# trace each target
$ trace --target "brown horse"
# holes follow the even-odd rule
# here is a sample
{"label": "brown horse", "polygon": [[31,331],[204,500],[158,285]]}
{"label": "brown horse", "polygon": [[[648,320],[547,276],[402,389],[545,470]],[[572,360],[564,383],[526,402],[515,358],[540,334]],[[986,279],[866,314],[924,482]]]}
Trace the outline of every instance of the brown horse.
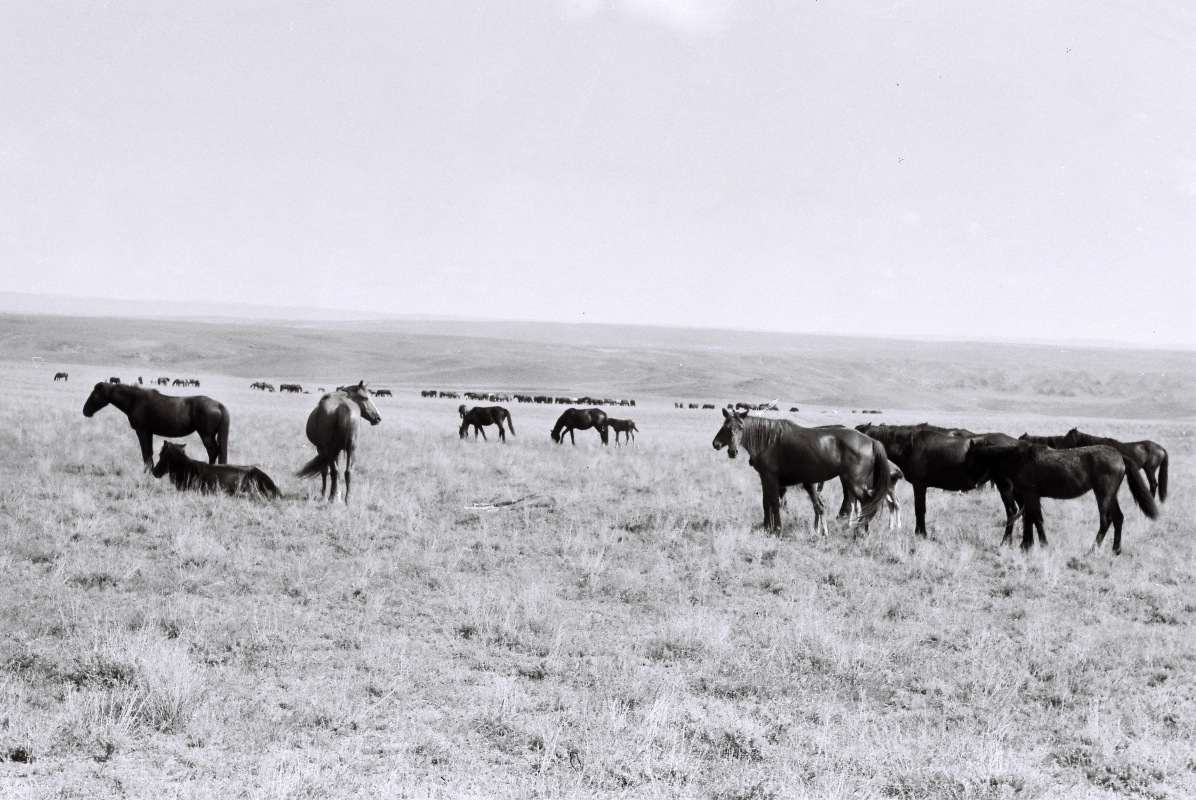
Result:
{"label": "brown horse", "polygon": [[583,430],[594,428],[598,430],[603,445],[607,445],[609,441],[608,434],[607,416],[605,412],[597,408],[582,409],[570,408],[561,414],[551,432],[552,440],[559,444],[563,443],[563,437],[567,432],[570,436],[572,444],[576,445],[574,433],[575,429]]}
{"label": "brown horse", "polygon": [[127,385],[100,382],[95,385],[83,408],[84,416],[90,418],[99,410],[110,404],[125,413],[139,440],[146,470],[153,468],[153,436],[180,438],[197,432],[209,456],[209,463],[227,463],[229,412],[224,405],[206,396],[178,397],[163,395],[156,390]]}
{"label": "brown horse", "polygon": [[736,458],[740,447],[748,452],[750,465],[759,473],[763,492],[764,526],[778,532],[781,526],[780,509],[781,487],[802,485],[810,497],[815,513],[815,529],[827,530],[823,505],[814,485],[843,476],[845,490],[861,501],[860,514],[855,524],[867,526],[884,503],[890,488],[889,463],[882,445],[865,435],[848,428],[805,428],[786,420],[769,419],[723,409],[725,421],[711,444],[717,450],[727,447],[729,458]]}
{"label": "brown horse", "polygon": [[497,425],[500,439],[505,442],[504,420],[513,435],[515,435],[512,419],[507,409],[501,406],[477,407],[468,407],[462,404],[458,409],[462,421],[459,431],[459,437],[463,439],[467,437],[469,429],[472,425],[475,440],[479,432],[485,441],[487,437],[483,426]]}
{"label": "brown horse", "polygon": [[256,492],[269,499],[278,499],[281,493],[268,475],[255,466],[222,465],[211,465],[189,458],[185,453],[185,446],[164,441],[159,455],[159,459],[151,474],[157,479],[169,472],[171,481],[179,491],[196,490],[206,494],[221,492],[231,494]]}
{"label": "brown horse", "polygon": [[1041,498],[1075,499],[1093,490],[1097,502],[1100,524],[1094,546],[1101,545],[1111,522],[1114,527],[1113,553],[1120,554],[1123,516],[1116,496],[1123,480],[1128,480],[1133,500],[1148,518],[1157,519],[1158,509],[1137,466],[1114,448],[1102,445],[1060,450],[1025,442],[1008,445],[987,445],[973,441],[968,446],[965,458],[966,469],[976,477],[987,475],[1009,481],[1023,499],[1023,550],[1033,545],[1033,528],[1037,528],[1039,543],[1044,547],[1047,543],[1043,527]]}
{"label": "brown horse", "polygon": [[345,452],[345,502],[348,502],[351,484],[351,471],[355,454],[358,418],[363,417],[373,425],[380,424],[381,418],[370,398],[363,380],[358,385],[338,388],[336,392],[325,394],[308,417],[306,428],[307,437],[317,448],[319,454],[296,473],[300,477],[308,477],[320,473],[322,478],[321,498],[328,487],[328,476],[331,471],[331,487],[327,494],[329,502],[336,500],[338,477],[337,460],[341,452]]}

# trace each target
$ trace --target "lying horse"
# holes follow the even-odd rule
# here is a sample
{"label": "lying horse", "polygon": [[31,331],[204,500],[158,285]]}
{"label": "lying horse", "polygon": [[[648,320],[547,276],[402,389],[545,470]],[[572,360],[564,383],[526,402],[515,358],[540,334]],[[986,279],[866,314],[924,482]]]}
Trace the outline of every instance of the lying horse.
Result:
{"label": "lying horse", "polygon": [[227,464],[228,435],[230,418],[228,410],[224,405],[206,396],[178,397],[163,395],[156,390],[121,384],[101,383],[95,385],[83,408],[84,416],[90,418],[99,410],[110,404],[125,413],[139,440],[146,470],[153,467],[153,436],[180,438],[197,432],[208,454],[210,464]]}
{"label": "lying horse", "polygon": [[[976,434],[958,429],[936,429],[931,426],[903,426],[869,424],[856,427],[883,444],[889,459],[900,467],[913,490],[915,503],[915,533],[926,536],[926,494],[928,487],[952,491],[972,491],[991,478],[981,472],[973,474],[965,468],[965,457],[970,443],[977,442],[993,445],[1013,445],[1018,441],[1001,433]],[[1019,502],[1009,481],[993,479],[1006,511],[1005,539],[1010,538],[1019,507]]]}
{"label": "lying horse", "polygon": [[619,434],[623,434],[628,443],[634,440],[634,435],[638,430],[634,421],[611,418],[608,417],[607,422],[609,428],[614,430],[616,435],[616,445],[619,446]]}
{"label": "lying horse", "polygon": [[501,442],[505,440],[504,420],[513,435],[515,435],[513,424],[508,410],[500,406],[478,407],[468,407],[462,404],[459,408],[459,414],[462,420],[458,436],[463,439],[468,437],[468,430],[472,425],[475,439],[480,431],[484,440],[488,440],[483,426],[497,425]]}
{"label": "lying horse", "polygon": [[158,464],[151,470],[154,477],[159,478],[168,473],[173,484],[179,491],[194,490],[208,494],[222,492],[230,494],[255,492],[269,499],[278,499],[281,493],[268,475],[255,466],[211,465],[189,458],[184,451],[185,446],[164,441],[160,450]]}
{"label": "lying horse", "polygon": [[1138,467],[1114,448],[1103,445],[1061,450],[1023,442],[1010,445],[989,445],[970,443],[966,455],[967,469],[974,475],[986,474],[1007,479],[1023,498],[1024,504],[1022,549],[1029,549],[1033,543],[1033,529],[1037,528],[1039,545],[1046,546],[1040,498],[1075,499],[1092,490],[1096,498],[1100,524],[1094,547],[1101,545],[1111,521],[1114,527],[1113,553],[1120,554],[1123,516],[1116,496],[1123,480],[1127,478],[1134,501],[1148,518],[1157,519],[1158,510]]}
{"label": "lying horse", "polygon": [[582,409],[570,408],[561,414],[551,432],[552,440],[558,444],[563,443],[563,437],[565,433],[569,433],[572,443],[576,445],[574,433],[575,429],[583,430],[594,428],[598,430],[603,445],[607,445],[609,441],[608,434],[608,418],[605,412],[597,408]]}
{"label": "lying horse", "polygon": [[363,417],[373,425],[380,424],[381,418],[372,402],[363,380],[358,385],[338,388],[334,393],[325,394],[308,417],[306,428],[307,437],[317,448],[319,454],[296,473],[300,477],[308,477],[320,473],[322,478],[321,498],[328,487],[328,476],[331,471],[331,489],[326,493],[330,503],[336,499],[338,478],[337,461],[341,451],[345,452],[345,502],[348,502],[351,483],[351,471],[355,454],[358,418]]}
{"label": "lying horse", "polygon": [[845,491],[861,501],[860,515],[855,524],[867,526],[879,510],[890,490],[890,470],[884,447],[869,437],[848,428],[803,428],[789,421],[747,416],[747,412],[739,412],[723,409],[725,421],[711,444],[717,451],[727,446],[729,458],[735,458],[741,446],[749,455],[749,463],[760,475],[763,496],[764,526],[778,532],[781,526],[780,509],[781,488],[801,484],[811,499],[815,514],[815,530],[827,531],[823,504],[815,488],[815,484],[842,477]]}

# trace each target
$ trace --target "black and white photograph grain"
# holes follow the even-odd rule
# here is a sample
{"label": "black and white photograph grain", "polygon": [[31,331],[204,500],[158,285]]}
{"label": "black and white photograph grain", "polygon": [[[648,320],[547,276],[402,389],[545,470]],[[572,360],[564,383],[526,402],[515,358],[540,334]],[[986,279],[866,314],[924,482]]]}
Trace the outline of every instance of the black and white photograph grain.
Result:
{"label": "black and white photograph grain", "polygon": [[947,3],[924,0],[178,0],[11,0],[0,4],[0,800],[1183,800],[1196,797],[1196,5],[1178,0]]}

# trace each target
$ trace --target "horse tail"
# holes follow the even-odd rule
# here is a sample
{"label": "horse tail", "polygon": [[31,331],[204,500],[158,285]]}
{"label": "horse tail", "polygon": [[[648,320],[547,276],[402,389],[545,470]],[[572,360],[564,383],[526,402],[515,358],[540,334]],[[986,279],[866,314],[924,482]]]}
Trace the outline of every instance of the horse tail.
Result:
{"label": "horse tail", "polygon": [[1158,473],[1158,497],[1160,501],[1166,501],[1168,481],[1168,467],[1169,457],[1167,451],[1164,450]]}
{"label": "horse tail", "polygon": [[228,439],[230,423],[230,415],[227,409],[222,407],[222,414],[217,436],[219,448],[218,461],[219,464],[227,464],[228,450]]}
{"label": "horse tail", "polygon": [[876,515],[884,505],[891,487],[890,472],[886,451],[881,443],[872,440],[873,462],[873,486],[870,498],[862,504],[857,521],[857,525],[867,525]]}
{"label": "horse tail", "polygon": [[515,435],[515,432],[511,416],[508,412],[504,412],[505,419],[508,426],[512,435]]}
{"label": "horse tail", "polygon": [[334,465],[338,451],[331,448],[328,454],[320,454],[315,457],[296,473],[296,477],[311,477]]}
{"label": "horse tail", "polygon": [[1126,476],[1133,498],[1140,509],[1149,519],[1157,519],[1159,514],[1157,506],[1150,493],[1146,482],[1137,466],[1129,459],[1123,457],[1126,472]]}

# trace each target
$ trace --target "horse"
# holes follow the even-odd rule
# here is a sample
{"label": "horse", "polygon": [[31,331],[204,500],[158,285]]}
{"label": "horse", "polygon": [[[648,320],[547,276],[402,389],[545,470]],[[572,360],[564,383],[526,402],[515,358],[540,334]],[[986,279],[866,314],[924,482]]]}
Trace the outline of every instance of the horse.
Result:
{"label": "horse", "polygon": [[741,445],[749,454],[749,464],[757,470],[761,479],[765,527],[778,533],[781,527],[780,508],[781,486],[802,485],[811,499],[815,514],[814,529],[827,533],[823,504],[813,485],[838,477],[844,477],[844,491],[861,500],[860,514],[855,524],[867,526],[884,502],[890,488],[890,472],[884,446],[864,435],[848,428],[803,428],[790,421],[749,416],[747,412],[722,409],[725,421],[712,442],[715,451],[727,446],[729,458],[736,458]]}
{"label": "horse", "polygon": [[1167,494],[1169,457],[1165,448],[1150,440],[1131,442],[1124,442],[1111,438],[1094,436],[1080,432],[1077,428],[1073,428],[1064,437],[1067,447],[1103,445],[1112,447],[1117,450],[1129,461],[1144,472],[1148,481],[1151,494],[1165,503]]}
{"label": "horse", "polygon": [[279,392],[301,393],[302,389],[301,385],[285,383],[279,385]]}
{"label": "horse", "polygon": [[170,379],[167,377],[159,377],[156,382],[159,386],[168,386],[170,383]]}
{"label": "horse", "polygon": [[624,434],[624,437],[628,443],[634,440],[634,434],[639,431],[634,421],[630,420],[617,419],[608,417],[607,422],[609,428],[615,430],[616,445],[619,446],[619,437],[620,433]]}
{"label": "horse", "polygon": [[206,396],[177,397],[160,394],[157,390],[119,384],[107,384],[102,382],[96,384],[83,407],[84,416],[90,418],[99,410],[110,404],[125,413],[139,440],[146,470],[153,468],[153,435],[180,439],[193,433],[198,434],[207,452],[210,464],[227,464],[228,437],[230,417],[227,408],[222,404]]}
{"label": "horse", "polygon": [[64,372],[57,372],[52,380],[56,381],[61,380],[69,382],[69,377],[68,373]]}
{"label": "horse", "polygon": [[331,472],[331,487],[326,496],[331,503],[336,500],[338,476],[337,460],[341,452],[345,451],[345,503],[348,503],[351,484],[351,471],[355,454],[358,418],[363,417],[372,425],[380,424],[381,417],[373,404],[363,380],[357,385],[338,388],[335,392],[324,394],[309,416],[306,426],[307,437],[317,448],[318,454],[295,474],[300,477],[308,477],[320,473],[322,478],[321,497],[325,496],[329,472]]}
{"label": "horse", "polygon": [[605,412],[597,408],[582,409],[570,408],[561,414],[551,432],[552,440],[559,444],[563,443],[563,437],[567,432],[570,436],[572,444],[576,445],[574,433],[575,429],[583,430],[594,428],[598,431],[603,445],[608,445],[608,418]]}
{"label": "horse", "polygon": [[157,465],[153,468],[152,473],[155,478],[160,478],[169,472],[171,481],[179,491],[196,490],[206,494],[222,491],[229,494],[257,492],[268,499],[278,499],[281,495],[277,487],[267,474],[255,466],[222,465],[211,465],[189,458],[184,451],[185,446],[164,441],[161,448]]}
{"label": "horse", "polygon": [[[896,496],[896,486],[904,477],[902,470],[894,462],[889,462],[890,480],[890,488],[885,499],[885,506],[889,513],[889,531],[900,528],[901,522],[901,505]],[[859,515],[860,501],[849,492],[845,479],[841,478],[841,482],[843,486],[843,501],[837,518],[847,517],[850,525],[855,517]],[[819,483],[816,488],[820,494],[824,484]],[[784,486],[780,494],[784,497]]]}
{"label": "horse", "polygon": [[392,397],[392,391],[388,389],[380,389],[374,392],[375,396],[380,397]]}
{"label": "horse", "polygon": [[[981,442],[992,445],[1013,445],[1018,441],[1001,433],[976,434],[962,429],[935,428],[926,424],[914,426],[875,425],[868,423],[855,428],[882,443],[889,459],[900,467],[913,490],[915,502],[915,534],[927,536],[925,517],[927,488],[936,488],[951,491],[972,491],[991,478],[983,474],[972,475],[965,468],[965,456],[970,442]],[[1020,504],[1009,481],[993,479],[1006,511],[1005,537],[1010,539]]]}
{"label": "horse", "polygon": [[120,385],[121,381],[119,377],[109,377],[108,383],[112,385]]}
{"label": "horse", "polygon": [[1040,445],[1019,441],[1011,445],[988,445],[970,441],[965,458],[967,469],[974,474],[985,473],[1008,480],[1021,495],[1024,503],[1022,549],[1029,549],[1033,543],[1033,529],[1037,528],[1039,544],[1046,547],[1040,498],[1075,499],[1093,490],[1101,523],[1093,547],[1100,547],[1111,522],[1114,527],[1113,553],[1120,554],[1123,516],[1116,496],[1123,480],[1127,479],[1135,502],[1149,519],[1158,518],[1158,509],[1137,466],[1116,449],[1105,445],[1090,446],[1059,450]]}
{"label": "horse", "polygon": [[477,407],[468,407],[462,404],[459,408],[459,414],[462,420],[459,431],[459,437],[463,439],[468,437],[468,429],[473,426],[475,440],[479,431],[485,441],[487,439],[484,426],[497,425],[500,439],[505,442],[505,432],[503,423],[510,427],[511,434],[515,435],[512,419],[507,409],[501,406]]}

